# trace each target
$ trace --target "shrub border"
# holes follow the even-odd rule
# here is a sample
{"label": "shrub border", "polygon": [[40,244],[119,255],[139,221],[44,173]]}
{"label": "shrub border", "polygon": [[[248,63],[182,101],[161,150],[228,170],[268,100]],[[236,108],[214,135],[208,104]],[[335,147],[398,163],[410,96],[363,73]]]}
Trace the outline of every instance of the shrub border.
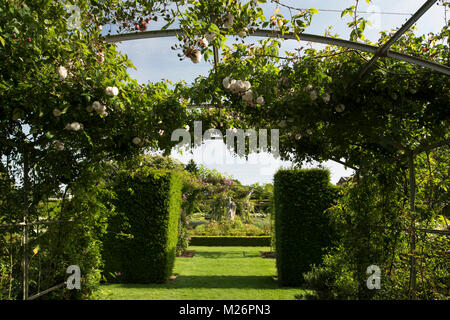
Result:
{"label": "shrub border", "polygon": [[192,236],[190,242],[190,246],[264,246],[268,247],[271,243],[271,236]]}

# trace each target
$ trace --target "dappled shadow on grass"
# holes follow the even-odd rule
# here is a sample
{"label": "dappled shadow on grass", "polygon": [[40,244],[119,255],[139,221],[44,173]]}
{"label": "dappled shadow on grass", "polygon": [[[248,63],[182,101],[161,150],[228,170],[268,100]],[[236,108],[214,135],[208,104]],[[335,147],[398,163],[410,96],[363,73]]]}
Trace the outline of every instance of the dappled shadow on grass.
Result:
{"label": "dappled shadow on grass", "polygon": [[179,275],[171,286],[179,288],[256,288],[277,288],[277,285],[270,276],[222,276],[218,275],[206,276],[185,276]]}
{"label": "dappled shadow on grass", "polygon": [[126,284],[114,285],[124,288],[132,288],[136,289],[141,288],[169,288],[173,289],[196,288],[207,288],[214,289],[212,288],[224,289],[228,288],[243,289],[283,289],[269,276],[222,276],[218,275],[208,276],[187,276],[179,275],[174,281],[173,283],[161,284],[160,285],[154,284]]}

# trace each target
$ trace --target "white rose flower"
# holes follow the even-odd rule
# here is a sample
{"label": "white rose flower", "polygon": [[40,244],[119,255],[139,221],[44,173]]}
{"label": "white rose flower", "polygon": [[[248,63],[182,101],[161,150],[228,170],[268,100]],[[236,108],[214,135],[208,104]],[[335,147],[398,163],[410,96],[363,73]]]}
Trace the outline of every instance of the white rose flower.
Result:
{"label": "white rose flower", "polygon": [[216,38],[216,33],[212,32],[210,32],[208,31],[205,35],[204,37],[206,37],[204,38],[210,42],[214,41]]}
{"label": "white rose flower", "polygon": [[248,35],[248,29],[246,26],[244,29],[239,32],[239,36],[243,38]]}
{"label": "white rose flower", "polygon": [[251,83],[248,81],[243,81],[242,83],[243,87],[243,91],[246,91],[250,89],[251,87]]}
{"label": "white rose flower", "polygon": [[225,19],[224,24],[225,27],[228,28],[232,27],[234,23],[234,15],[233,15],[230,13],[228,13]]}
{"label": "white rose flower", "polygon": [[76,131],[78,131],[82,128],[80,123],[76,122],[74,122],[70,124],[71,130]]}
{"label": "white rose flower", "polygon": [[109,113],[108,112],[105,112],[98,114],[103,117],[107,117]]}
{"label": "white rose flower", "polygon": [[222,82],[223,85],[225,89],[230,89],[231,83],[230,77],[225,77]]}
{"label": "white rose flower", "polygon": [[234,87],[232,90],[233,91],[237,93],[238,92],[244,92],[250,89],[251,87],[251,85],[249,81],[236,80]]}
{"label": "white rose flower", "polygon": [[63,145],[62,141],[58,140],[57,139],[54,143],[55,150],[56,148],[59,151],[63,151],[64,149],[64,143]]}
{"label": "white rose flower", "polygon": [[53,111],[53,115],[56,117],[57,117],[61,116],[62,112],[58,109],[56,107]]}
{"label": "white rose flower", "polygon": [[119,89],[116,87],[110,87],[110,86],[106,88],[105,91],[108,96],[117,96],[119,93]]}
{"label": "white rose flower", "polygon": [[57,71],[58,75],[62,81],[63,80],[66,79],[68,75],[68,70],[63,66],[61,66],[57,68]]}
{"label": "white rose flower", "polygon": [[99,101],[95,101],[92,105],[92,109],[96,111],[100,109],[98,108],[101,108],[102,105]]}
{"label": "white rose flower", "polygon": [[318,97],[318,95],[316,91],[314,90],[313,89],[310,93],[310,97],[312,101],[313,99],[313,101],[317,99]]}
{"label": "white rose flower", "polygon": [[109,96],[113,96],[113,91],[112,87],[108,86],[105,90],[105,93]]}
{"label": "white rose flower", "polygon": [[191,61],[196,64],[200,62],[201,58],[201,54],[200,50],[194,50],[193,55],[191,58]]}
{"label": "white rose flower", "polygon": [[278,123],[278,124],[281,128],[285,128],[286,126],[286,122],[287,121],[283,120]]}
{"label": "white rose flower", "polygon": [[313,88],[314,87],[310,84],[309,83],[305,89],[307,92],[311,91]]}
{"label": "white rose flower", "polygon": [[311,129],[307,129],[306,132],[308,135],[312,135],[312,133],[313,133]]}
{"label": "white rose flower", "polygon": [[345,106],[342,104],[338,104],[340,105],[336,106],[336,108],[335,108],[337,112],[341,113],[342,112],[345,110]]}
{"label": "white rose flower", "polygon": [[198,39],[198,42],[200,46],[204,47],[208,47],[209,43],[209,41],[205,38],[200,38],[202,39]]}
{"label": "white rose flower", "polygon": [[104,114],[106,111],[106,107],[105,105],[101,105],[95,109],[98,114]]}
{"label": "white rose flower", "polygon": [[326,92],[322,98],[324,103],[328,103],[329,102],[331,97],[329,97],[331,96],[327,93]]}
{"label": "white rose flower", "polygon": [[232,79],[230,86],[230,90],[234,93],[240,92],[241,90],[241,82],[243,81],[239,80],[235,80],[233,81]]}
{"label": "white rose flower", "polygon": [[265,100],[264,100],[263,96],[259,96],[256,101],[257,104],[263,105],[265,104]]}
{"label": "white rose flower", "polygon": [[138,145],[142,142],[140,138],[138,137],[136,137],[132,139],[133,144]]}
{"label": "white rose flower", "polygon": [[240,80],[238,80],[237,83],[237,88],[238,92],[242,92],[245,91],[246,86],[244,81]]}
{"label": "white rose flower", "polygon": [[190,129],[189,125],[186,125],[185,127],[186,131],[189,131]]}
{"label": "white rose flower", "polygon": [[97,60],[101,65],[105,60],[104,55],[101,51],[100,53],[97,53]]}
{"label": "white rose flower", "polygon": [[251,90],[247,90],[249,91],[246,91],[242,97],[242,100],[248,103],[251,103],[253,100],[253,92]]}
{"label": "white rose flower", "polygon": [[159,132],[158,132],[161,137],[164,133],[164,130],[159,130]]}
{"label": "white rose flower", "polygon": [[69,123],[67,123],[65,127],[65,130],[71,131],[72,129],[71,124]]}
{"label": "white rose flower", "polygon": [[93,106],[87,106],[86,109],[87,112],[92,113],[94,110]]}
{"label": "white rose flower", "polygon": [[302,137],[302,135],[300,134],[296,134],[295,137],[296,140],[300,140]]}
{"label": "white rose flower", "polygon": [[235,89],[236,83],[237,81],[235,79],[231,79],[229,82],[229,88],[233,93],[234,91],[234,87]]}

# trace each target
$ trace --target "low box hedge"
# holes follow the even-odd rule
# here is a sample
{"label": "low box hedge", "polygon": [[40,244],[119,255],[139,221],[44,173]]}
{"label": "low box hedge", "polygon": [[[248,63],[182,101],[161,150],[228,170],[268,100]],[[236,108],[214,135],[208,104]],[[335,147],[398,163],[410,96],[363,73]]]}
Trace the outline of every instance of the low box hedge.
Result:
{"label": "low box hedge", "polygon": [[107,233],[103,240],[104,274],[109,281],[131,283],[165,283],[172,274],[176,252],[176,248],[178,237],[178,227],[181,208],[181,194],[182,180],[177,172],[156,170],[144,167],[132,173],[125,171],[119,172],[113,188],[116,195],[114,202],[117,214],[109,218]]}
{"label": "low box hedge", "polygon": [[337,188],[330,184],[329,171],[321,169],[298,169],[294,170],[280,170],[275,174],[274,179],[275,225],[275,243],[277,260],[278,280],[281,285],[292,286],[302,285],[303,279],[303,273],[310,271],[311,264],[319,264],[322,260],[325,248],[331,246],[334,238],[329,218],[325,212],[333,203],[337,196]]}
{"label": "low box hedge", "polygon": [[192,236],[190,242],[190,246],[270,246],[271,242],[271,236]]}

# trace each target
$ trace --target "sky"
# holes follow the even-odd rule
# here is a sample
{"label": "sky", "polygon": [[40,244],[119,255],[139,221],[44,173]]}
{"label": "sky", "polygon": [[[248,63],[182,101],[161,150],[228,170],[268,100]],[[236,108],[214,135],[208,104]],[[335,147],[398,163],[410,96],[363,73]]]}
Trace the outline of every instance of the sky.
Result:
{"label": "sky", "polygon": [[[136,40],[123,42],[118,44],[119,50],[128,56],[135,66],[136,70],[130,69],[129,74],[141,83],[156,82],[164,78],[176,82],[184,80],[189,83],[199,76],[207,75],[212,65],[203,61],[198,64],[194,64],[188,59],[179,62],[178,52],[170,49],[177,41],[176,37]],[[224,143],[216,141],[208,141],[201,148],[181,153],[174,150],[171,155],[185,163],[192,158],[198,163],[238,179],[242,184],[265,183],[271,183],[275,172],[281,167],[290,167],[292,163],[280,161],[269,154],[251,154],[248,160],[233,157],[227,152]],[[365,37],[374,43],[378,38],[379,31],[398,29],[426,0],[373,0],[371,5],[361,0],[358,7],[361,12],[369,12],[359,14],[370,20],[373,26],[366,26]],[[332,12],[320,10],[321,9],[331,10],[335,9],[340,11],[354,4],[355,0],[281,0],[282,3],[300,8],[318,8],[320,13],[314,16],[311,24],[304,32],[321,35],[332,25],[332,34],[338,34],[340,38],[348,39],[350,31],[346,25],[350,17],[341,18],[340,12]],[[423,34],[440,31],[445,24],[444,8],[435,4],[417,23],[416,34]],[[335,184],[340,178],[351,175],[353,171],[345,168],[340,164],[330,161],[321,165],[330,169],[331,177],[331,182]],[[280,52],[287,50],[291,51],[306,44],[295,40],[285,40]],[[269,2],[263,6],[265,17],[270,17],[276,9],[276,4]],[[159,29],[163,24],[156,23],[149,25],[149,30]],[[245,43],[256,42],[262,38],[247,37]],[[288,18],[289,14],[287,9],[281,8],[280,12]],[[311,44],[318,49],[323,45]],[[314,164],[305,167],[314,167],[319,164]]]}

